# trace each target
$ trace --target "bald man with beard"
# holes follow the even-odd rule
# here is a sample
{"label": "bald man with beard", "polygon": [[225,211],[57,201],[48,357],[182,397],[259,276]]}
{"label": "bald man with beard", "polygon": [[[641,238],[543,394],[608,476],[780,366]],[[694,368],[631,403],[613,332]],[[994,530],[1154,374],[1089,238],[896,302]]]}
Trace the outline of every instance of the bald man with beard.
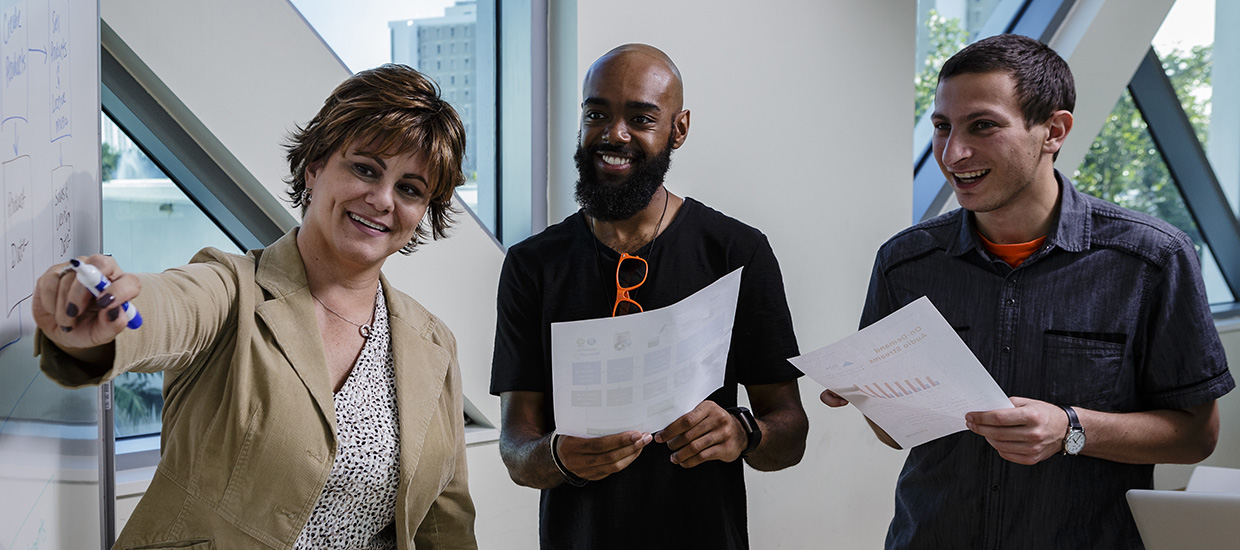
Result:
{"label": "bald man with beard", "polygon": [[[631,44],[615,48],[597,60],[586,73],[576,162],[579,173],[575,196],[582,210],[508,250],[498,290],[498,316],[491,391],[502,398],[501,455],[515,483],[541,490],[540,535],[542,548],[749,548],[742,462],[758,470],[773,471],[797,464],[803,456],[808,425],[796,381],[801,374],[785,360],[798,352],[777,261],[764,234],[689,198],[679,198],[662,185],[674,150],[685,144],[691,115],[683,106],[683,86],[679,70],[662,51],[647,45]],[[638,312],[672,305],[740,267],[744,267],[724,385],[691,411],[655,433],[633,431],[593,438],[554,435],[550,324]],[[639,281],[645,281],[625,296],[618,289],[617,279]],[[744,385],[753,411],[737,405],[738,388]]]}

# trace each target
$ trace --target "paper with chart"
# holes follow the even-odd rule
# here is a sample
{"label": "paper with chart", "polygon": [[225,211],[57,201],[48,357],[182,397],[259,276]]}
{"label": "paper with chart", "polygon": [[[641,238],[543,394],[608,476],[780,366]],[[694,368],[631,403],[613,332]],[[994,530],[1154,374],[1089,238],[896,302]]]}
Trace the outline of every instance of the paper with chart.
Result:
{"label": "paper with chart", "polygon": [[634,430],[649,432],[660,430],[695,407],[724,383],[725,371],[743,268],[738,269],[672,306],[630,315],[552,324],[552,358],[555,419],[558,433],[581,437],[594,437]]}
{"label": "paper with chart", "polygon": [[870,326],[833,344],[789,361],[816,381],[848,400],[906,449],[966,429],[964,416],[967,412],[1012,408],[1010,400],[927,297],[922,297]]}

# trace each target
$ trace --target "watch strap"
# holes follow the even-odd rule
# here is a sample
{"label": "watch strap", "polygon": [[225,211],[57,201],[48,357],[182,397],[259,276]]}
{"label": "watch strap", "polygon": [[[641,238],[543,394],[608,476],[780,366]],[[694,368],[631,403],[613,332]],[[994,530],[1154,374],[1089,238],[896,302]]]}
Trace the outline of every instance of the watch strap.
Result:
{"label": "watch strap", "polygon": [[1073,407],[1061,405],[1061,407],[1065,412],[1069,420],[1069,431],[1082,429],[1079,419]]}
{"label": "watch strap", "polygon": [[1073,408],[1065,405],[1060,406],[1064,411],[1068,418],[1068,427],[1063,442],[1063,449],[1062,454],[1075,456],[1080,452],[1080,447],[1073,451],[1068,450],[1070,442],[1073,438],[1073,434],[1078,434],[1083,438],[1084,432],[1078,416]]}

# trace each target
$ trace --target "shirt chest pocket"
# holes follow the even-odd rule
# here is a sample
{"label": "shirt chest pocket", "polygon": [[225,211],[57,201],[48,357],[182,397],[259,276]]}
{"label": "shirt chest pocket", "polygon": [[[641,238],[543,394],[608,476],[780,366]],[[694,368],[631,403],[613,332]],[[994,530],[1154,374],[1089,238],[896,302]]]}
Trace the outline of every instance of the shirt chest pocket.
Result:
{"label": "shirt chest pocket", "polygon": [[1106,404],[1113,395],[1121,378],[1126,337],[1122,334],[1057,331],[1044,332],[1043,344],[1044,396],[1049,402],[1061,405],[1070,405],[1107,410]]}

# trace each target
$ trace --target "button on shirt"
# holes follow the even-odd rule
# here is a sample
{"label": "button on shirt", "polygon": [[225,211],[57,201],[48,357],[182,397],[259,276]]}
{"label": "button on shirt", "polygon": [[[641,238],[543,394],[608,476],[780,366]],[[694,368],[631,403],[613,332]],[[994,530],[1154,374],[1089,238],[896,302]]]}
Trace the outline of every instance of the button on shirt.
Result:
{"label": "button on shirt", "polygon": [[[890,239],[878,252],[861,321],[862,328],[924,295],[932,301],[1007,394],[1100,411],[1121,412],[1187,408],[1212,401],[1235,387],[1208,306],[1193,243],[1180,231],[1166,223],[1078,192],[1067,178],[1056,172],[1061,188],[1060,216],[1042,248],[1015,269],[984,251],[971,213],[960,209],[910,228]],[[967,430],[912,448],[898,480],[894,516],[886,541],[887,548],[1057,548],[1142,548],[1140,539],[1123,495],[1130,488],[1152,488],[1153,466],[1124,464],[1083,456],[1056,455],[1036,465],[1024,466],[1004,460],[982,437]]]}

